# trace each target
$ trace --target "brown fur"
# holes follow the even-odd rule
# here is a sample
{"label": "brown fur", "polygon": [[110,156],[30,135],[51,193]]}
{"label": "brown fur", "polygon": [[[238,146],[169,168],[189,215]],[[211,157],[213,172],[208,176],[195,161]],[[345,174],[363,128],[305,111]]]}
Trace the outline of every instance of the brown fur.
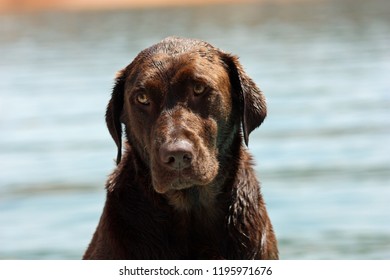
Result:
{"label": "brown fur", "polygon": [[[262,123],[266,115],[266,106],[263,94],[245,73],[236,57],[225,53],[202,41],[170,37],[140,53],[131,64],[119,72],[106,113],[107,126],[118,147],[117,167],[107,182],[107,200],[98,226],[83,259],[278,259],[277,244],[253,168],[251,157],[242,142],[248,143],[249,133]],[[122,122],[125,128],[124,155],[122,159]]]}

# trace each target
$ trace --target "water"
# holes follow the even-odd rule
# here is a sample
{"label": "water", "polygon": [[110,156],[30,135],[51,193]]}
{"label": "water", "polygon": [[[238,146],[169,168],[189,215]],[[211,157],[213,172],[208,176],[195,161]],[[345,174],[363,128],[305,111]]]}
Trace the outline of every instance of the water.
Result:
{"label": "water", "polygon": [[250,136],[250,149],[255,157],[265,199],[279,240],[281,259],[390,259],[390,16],[390,2],[386,1],[343,1],[288,5],[256,4],[189,8],[82,12],[58,12],[0,16],[0,259],[80,259],[97,224],[104,202],[104,182],[114,166],[116,148],[105,126],[104,113],[116,71],[127,65],[140,50],[172,34],[203,39],[227,51],[238,54],[249,75],[256,81],[267,97],[269,114],[264,124]]}

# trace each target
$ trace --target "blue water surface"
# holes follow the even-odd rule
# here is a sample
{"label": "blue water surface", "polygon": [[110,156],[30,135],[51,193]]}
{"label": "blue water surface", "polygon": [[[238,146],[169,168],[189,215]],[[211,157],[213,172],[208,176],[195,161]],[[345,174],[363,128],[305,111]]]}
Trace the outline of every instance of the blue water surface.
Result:
{"label": "blue water surface", "polygon": [[203,39],[227,51],[238,55],[247,72],[264,92],[267,98],[269,114],[263,125],[251,134],[249,148],[254,155],[263,193],[278,238],[281,259],[390,259],[390,16],[390,2],[386,1],[311,1],[300,4],[257,4],[82,12],[54,12],[0,15],[0,259],[79,259],[90,241],[103,207],[105,196],[104,184],[108,174],[113,170],[116,148],[105,126],[104,115],[116,71],[127,65],[139,51],[169,35],[176,35]]}

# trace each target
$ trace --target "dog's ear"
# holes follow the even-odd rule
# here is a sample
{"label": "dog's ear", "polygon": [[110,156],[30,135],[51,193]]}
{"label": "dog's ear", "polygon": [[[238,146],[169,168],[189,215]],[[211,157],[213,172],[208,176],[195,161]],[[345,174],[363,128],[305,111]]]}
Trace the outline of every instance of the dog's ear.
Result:
{"label": "dog's ear", "polygon": [[237,57],[222,52],[222,59],[226,66],[229,73],[230,82],[233,89],[238,95],[241,117],[241,121],[245,144],[248,146],[248,142],[249,134],[263,122],[267,114],[267,110],[265,98],[263,94],[253,81],[244,71]]}
{"label": "dog's ear", "polygon": [[122,150],[122,126],[120,120],[123,108],[124,97],[125,75],[125,71],[123,70],[118,72],[110,101],[108,103],[105,117],[107,126],[110,133],[117,146],[117,154],[116,163],[119,164],[121,160]]}

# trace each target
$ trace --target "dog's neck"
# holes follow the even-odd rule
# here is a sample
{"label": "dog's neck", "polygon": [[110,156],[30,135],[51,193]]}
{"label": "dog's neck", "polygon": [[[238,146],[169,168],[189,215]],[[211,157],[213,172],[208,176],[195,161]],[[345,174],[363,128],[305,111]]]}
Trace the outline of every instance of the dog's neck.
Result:
{"label": "dog's neck", "polygon": [[180,212],[184,212],[188,213],[192,212],[196,213],[205,212],[211,212],[206,210],[212,210],[217,208],[217,198],[221,193],[221,186],[215,185],[210,185],[204,186],[194,186],[187,189],[181,190],[175,190],[169,191],[165,194],[163,194],[169,205],[170,205],[176,210]]}

